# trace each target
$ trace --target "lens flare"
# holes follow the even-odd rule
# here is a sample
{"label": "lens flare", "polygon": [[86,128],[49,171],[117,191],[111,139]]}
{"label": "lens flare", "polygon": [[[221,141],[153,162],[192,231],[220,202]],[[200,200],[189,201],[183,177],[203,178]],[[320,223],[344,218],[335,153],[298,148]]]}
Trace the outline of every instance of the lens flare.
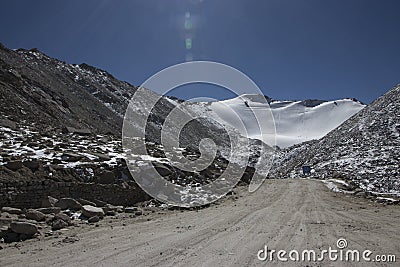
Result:
{"label": "lens flare", "polygon": [[186,38],[185,42],[186,46],[186,49],[189,50],[192,48],[192,39],[190,38]]}

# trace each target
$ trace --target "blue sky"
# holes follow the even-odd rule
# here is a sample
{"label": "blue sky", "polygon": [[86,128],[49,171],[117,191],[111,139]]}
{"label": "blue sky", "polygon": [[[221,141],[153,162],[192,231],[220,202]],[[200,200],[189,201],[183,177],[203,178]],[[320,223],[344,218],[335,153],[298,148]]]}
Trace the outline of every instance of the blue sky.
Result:
{"label": "blue sky", "polygon": [[[266,95],[276,99],[304,99],[308,98],[331,99],[354,97],[369,103],[400,82],[400,0],[239,0],[116,0],[112,1],[86,0],[10,1],[3,1],[0,11],[0,42],[11,48],[37,48],[50,56],[72,63],[87,63],[106,70],[120,79],[138,86],[152,75],[166,67],[189,60],[209,60],[224,63],[239,69],[253,79]],[[193,85],[180,87],[172,93],[179,97],[184,98],[204,96],[222,99],[233,95],[218,87]]]}

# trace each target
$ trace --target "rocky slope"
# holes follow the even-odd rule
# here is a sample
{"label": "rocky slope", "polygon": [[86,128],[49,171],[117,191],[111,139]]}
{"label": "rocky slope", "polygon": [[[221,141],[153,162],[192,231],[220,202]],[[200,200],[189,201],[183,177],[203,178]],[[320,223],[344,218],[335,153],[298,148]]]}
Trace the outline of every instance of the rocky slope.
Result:
{"label": "rocky slope", "polygon": [[[136,91],[136,87],[115,78],[107,72],[85,64],[69,64],[47,56],[36,49],[26,50],[22,49],[10,50],[0,44],[0,115],[18,124],[32,126],[41,133],[46,132],[52,133],[55,131],[82,132],[97,134],[110,134],[121,136],[122,123],[129,101]],[[152,108],[152,112],[146,131],[148,140],[159,143],[161,126],[166,116],[175,106],[174,101],[161,97],[158,103]],[[204,121],[195,123],[186,130],[186,134],[180,137],[187,143],[192,143],[198,132],[205,131],[220,143],[224,143],[221,133],[221,129],[217,126]],[[11,125],[3,121],[0,125],[7,127]],[[146,99],[141,99],[140,103],[145,107]],[[148,91],[149,95],[155,93]]]}
{"label": "rocky slope", "polygon": [[[22,124],[35,126],[39,131],[43,132],[57,128],[61,129],[68,125],[77,128],[85,128],[96,133],[106,133],[119,134],[122,123],[122,115],[127,104],[127,100],[134,93],[135,88],[127,83],[119,81],[106,72],[84,64],[78,65],[67,64],[47,56],[36,49],[28,50],[21,49],[14,51],[0,45],[0,112],[1,116]],[[101,103],[109,103],[106,105]]]}
{"label": "rocky slope", "polygon": [[[78,65],[65,63],[47,56],[36,49],[27,50],[19,49],[14,51],[0,46],[0,128],[0,183],[6,185],[10,182],[43,181],[106,184],[115,184],[137,190],[137,187],[127,168],[121,145],[121,133],[123,118],[130,99],[137,91],[136,87],[116,79],[105,71],[83,64]],[[195,158],[199,156],[198,145],[202,138],[211,138],[218,146],[217,156],[212,165],[203,172],[191,174],[185,173],[174,167],[174,163],[167,159],[160,141],[162,125],[167,115],[182,101],[161,97],[155,106],[147,107],[148,98],[144,97],[132,105],[137,109],[135,114],[140,117],[145,116],[144,110],[150,108],[151,112],[146,128],[146,152],[136,153],[132,160],[137,166],[154,165],[156,170],[173,183],[195,186],[199,184],[208,183],[218,177],[227,165],[227,155],[223,156],[221,151],[229,152],[229,140],[222,126],[205,119],[194,120],[178,134],[170,135],[179,141],[180,148],[174,146],[173,150],[183,151],[186,158]],[[21,192],[14,188],[12,183],[10,190],[4,189],[1,194],[3,201],[0,205],[11,204]],[[250,140],[254,147],[260,146],[259,142]],[[145,89],[147,96],[156,94]],[[248,166],[246,161],[241,167]]]}
{"label": "rocky slope", "polygon": [[278,162],[275,171],[270,175],[277,177],[299,177],[302,165],[310,165],[313,170],[312,177],[321,178],[341,178],[353,185],[369,192],[390,194],[400,196],[400,174],[399,170],[400,158],[400,84],[382,96],[320,140],[295,146],[285,151]]}

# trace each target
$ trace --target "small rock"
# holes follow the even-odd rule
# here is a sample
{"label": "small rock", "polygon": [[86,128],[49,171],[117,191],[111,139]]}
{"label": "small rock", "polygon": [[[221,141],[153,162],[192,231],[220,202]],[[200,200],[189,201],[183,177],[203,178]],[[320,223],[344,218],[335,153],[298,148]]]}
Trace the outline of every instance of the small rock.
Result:
{"label": "small rock", "polygon": [[45,220],[45,214],[39,211],[35,210],[28,210],[25,215],[27,219],[29,219],[37,221],[41,221]]}
{"label": "small rock", "polygon": [[62,130],[63,133],[72,133],[85,136],[90,135],[91,135],[91,130],[87,128],[77,129],[79,128],[70,127],[66,126],[68,127],[64,127]]}
{"label": "small rock", "polygon": [[106,204],[105,208],[104,206],[103,208],[104,212],[110,211],[123,212],[123,206],[115,206],[110,204]]}
{"label": "small rock", "polygon": [[71,237],[73,236],[69,237],[68,236],[66,237],[61,241],[64,243],[74,243],[80,240],[76,237]]}
{"label": "small rock", "polygon": [[110,210],[106,212],[106,216],[116,216],[117,215],[117,211]]}
{"label": "small rock", "polygon": [[72,153],[64,153],[61,157],[62,160],[68,162],[76,162],[82,159],[84,156],[78,154]]}
{"label": "small rock", "polygon": [[22,210],[17,208],[7,207],[3,207],[2,210],[2,212],[6,212],[10,214],[22,214]]}
{"label": "small rock", "polygon": [[85,217],[90,218],[94,216],[104,217],[104,212],[102,208],[95,207],[90,205],[85,205],[83,206],[82,207],[82,213]]}
{"label": "small rock", "polygon": [[82,206],[79,202],[72,198],[61,198],[57,203],[56,201],[55,206],[59,207],[63,210],[67,209],[74,210],[79,210],[83,207]]}
{"label": "small rock", "polygon": [[64,221],[65,222],[69,225],[72,225],[72,221],[70,217],[67,215],[63,213],[59,213],[55,215],[54,218],[55,220],[59,219]]}
{"label": "small rock", "polygon": [[111,160],[111,156],[110,158],[108,155],[100,153],[90,152],[88,152],[94,156],[98,157],[98,161],[107,161]]}
{"label": "small rock", "polygon": [[89,223],[94,223],[99,222],[100,218],[97,216],[92,216],[94,217],[90,217],[88,220]]}
{"label": "small rock", "polygon": [[48,231],[43,234],[47,237],[48,236],[52,236],[53,235],[53,231],[51,230]]}
{"label": "small rock", "polygon": [[11,222],[10,227],[11,230],[16,233],[23,234],[30,236],[31,236],[37,233],[38,231],[38,229],[36,225],[31,223],[25,222]]}
{"label": "small rock", "polygon": [[138,210],[133,213],[137,216],[139,216],[143,215],[143,212],[141,210]]}
{"label": "small rock", "polygon": [[61,159],[55,158],[53,158],[52,163],[53,164],[61,164],[62,163]]}
{"label": "small rock", "polygon": [[60,219],[55,219],[52,223],[52,228],[53,232],[55,230],[59,230],[63,228],[66,228],[68,225],[68,223]]}
{"label": "small rock", "polygon": [[126,212],[124,213],[134,213],[139,210],[138,209],[137,207],[136,207],[125,207],[124,211]]}

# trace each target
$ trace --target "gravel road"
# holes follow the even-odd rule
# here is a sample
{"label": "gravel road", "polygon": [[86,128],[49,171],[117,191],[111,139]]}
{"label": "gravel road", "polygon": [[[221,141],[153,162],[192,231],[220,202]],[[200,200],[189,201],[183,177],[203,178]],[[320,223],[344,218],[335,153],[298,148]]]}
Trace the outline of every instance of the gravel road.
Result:
{"label": "gravel road", "polygon": [[[366,199],[329,191],[319,180],[292,179],[290,180],[267,180],[259,190],[254,193],[248,193],[245,187],[236,188],[236,193],[220,203],[200,210],[187,211],[173,210],[157,212],[143,218],[132,218],[112,220],[104,219],[98,227],[91,226],[77,227],[64,233],[68,238],[62,242],[55,237],[23,242],[18,246],[8,246],[0,251],[0,266],[12,265],[17,266],[399,266],[400,256],[400,206],[379,204]],[[301,253],[305,249],[314,250],[318,253],[324,249],[337,249],[337,241],[340,237],[347,240],[347,249],[372,250],[369,258],[373,259],[377,254],[396,255],[398,263],[356,262],[328,261],[328,254],[323,262],[295,261],[279,262],[275,253],[272,261],[259,261],[257,253],[267,245],[269,256],[272,250],[297,250]]]}

